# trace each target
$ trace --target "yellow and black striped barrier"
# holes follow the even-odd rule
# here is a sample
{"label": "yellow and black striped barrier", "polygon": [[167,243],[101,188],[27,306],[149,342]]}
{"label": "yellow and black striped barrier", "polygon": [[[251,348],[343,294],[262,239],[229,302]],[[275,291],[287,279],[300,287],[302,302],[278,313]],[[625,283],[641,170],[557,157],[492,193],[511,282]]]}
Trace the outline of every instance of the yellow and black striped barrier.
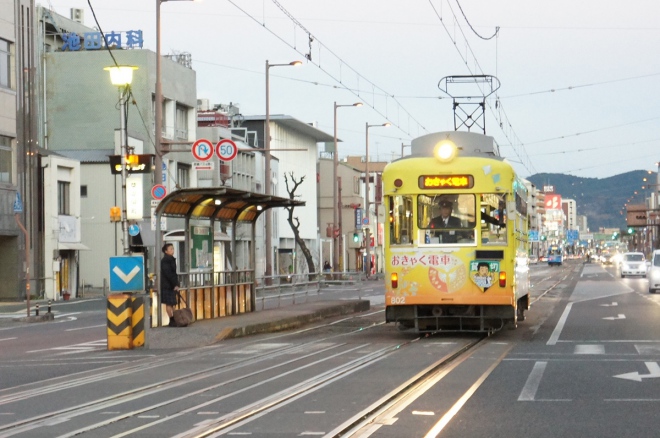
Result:
{"label": "yellow and black striped barrier", "polygon": [[132,347],[142,347],[145,343],[145,301],[143,296],[133,296],[131,299],[131,310],[132,308],[131,316],[132,338]]}
{"label": "yellow and black striped barrier", "polygon": [[139,296],[133,296],[129,294],[113,294],[108,296],[107,303],[107,350],[113,350],[132,349],[135,347],[142,347],[145,343],[145,327],[144,322],[145,318],[145,301],[143,297]]}

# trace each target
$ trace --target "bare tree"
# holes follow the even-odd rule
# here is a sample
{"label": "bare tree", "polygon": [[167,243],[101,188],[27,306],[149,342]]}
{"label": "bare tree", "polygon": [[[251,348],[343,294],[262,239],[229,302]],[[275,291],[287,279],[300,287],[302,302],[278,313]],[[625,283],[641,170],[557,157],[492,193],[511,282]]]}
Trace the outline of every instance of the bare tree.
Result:
{"label": "bare tree", "polygon": [[[294,234],[295,242],[300,248],[307,262],[310,281],[313,280],[314,274],[316,271],[313,257],[306,245],[304,241],[300,236],[299,229],[300,223],[298,217],[294,217],[294,206],[285,207],[288,212],[287,222],[288,222]],[[292,171],[291,173],[290,171],[288,179],[285,173],[284,178],[287,192],[291,200],[294,200],[296,197],[295,193],[298,187],[303,183],[305,176],[302,176],[297,182]],[[291,189],[289,186],[289,177],[290,178],[292,185]]]}

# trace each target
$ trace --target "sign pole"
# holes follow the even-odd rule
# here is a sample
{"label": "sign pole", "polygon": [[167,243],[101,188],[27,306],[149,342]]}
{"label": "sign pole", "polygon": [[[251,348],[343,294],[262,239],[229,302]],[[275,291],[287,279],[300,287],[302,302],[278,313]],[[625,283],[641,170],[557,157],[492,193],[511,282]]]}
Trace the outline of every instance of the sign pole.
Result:
{"label": "sign pole", "polygon": [[15,220],[19,227],[25,235],[25,257],[26,279],[26,293],[27,313],[27,317],[31,316],[30,315],[30,280],[29,271],[30,267],[29,262],[29,250],[30,246],[29,239],[29,235],[26,229],[22,223],[19,216],[23,211],[23,206],[20,194],[17,190],[13,209],[15,216]]}

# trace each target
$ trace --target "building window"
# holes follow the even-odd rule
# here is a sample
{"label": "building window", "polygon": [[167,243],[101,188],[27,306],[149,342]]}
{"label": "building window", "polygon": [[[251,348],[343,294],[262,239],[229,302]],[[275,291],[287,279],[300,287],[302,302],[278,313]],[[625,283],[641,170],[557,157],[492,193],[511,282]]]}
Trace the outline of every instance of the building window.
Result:
{"label": "building window", "polygon": [[12,167],[13,163],[12,156],[12,138],[0,135],[0,183],[12,183]]}
{"label": "building window", "polygon": [[188,110],[186,107],[176,104],[176,115],[175,136],[178,138],[186,139],[188,134],[187,126],[188,118]]}
{"label": "building window", "polygon": [[0,86],[7,88],[11,88],[10,77],[11,79],[11,61],[10,44],[8,41],[0,39]]}
{"label": "building window", "polygon": [[177,163],[177,183],[180,188],[186,188],[190,187],[190,166],[182,163]]}
{"label": "building window", "polygon": [[58,181],[58,215],[69,215],[70,211],[70,182]]}
{"label": "building window", "polygon": [[80,192],[81,198],[86,198],[87,196],[87,186],[85,185],[81,185],[81,194]]}

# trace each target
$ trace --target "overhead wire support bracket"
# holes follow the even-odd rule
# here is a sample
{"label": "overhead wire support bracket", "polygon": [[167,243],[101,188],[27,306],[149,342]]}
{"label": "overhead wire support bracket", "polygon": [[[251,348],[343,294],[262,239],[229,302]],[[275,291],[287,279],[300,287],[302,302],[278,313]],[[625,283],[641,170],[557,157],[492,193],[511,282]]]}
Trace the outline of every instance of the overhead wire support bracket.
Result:
{"label": "overhead wire support bracket", "polygon": [[441,79],[438,84],[438,89],[453,99],[454,119],[454,128],[456,132],[461,128],[465,127],[469,133],[475,126],[480,129],[486,135],[485,114],[485,99],[500,89],[500,82],[495,76],[489,75],[455,75],[453,76],[447,76]]}

